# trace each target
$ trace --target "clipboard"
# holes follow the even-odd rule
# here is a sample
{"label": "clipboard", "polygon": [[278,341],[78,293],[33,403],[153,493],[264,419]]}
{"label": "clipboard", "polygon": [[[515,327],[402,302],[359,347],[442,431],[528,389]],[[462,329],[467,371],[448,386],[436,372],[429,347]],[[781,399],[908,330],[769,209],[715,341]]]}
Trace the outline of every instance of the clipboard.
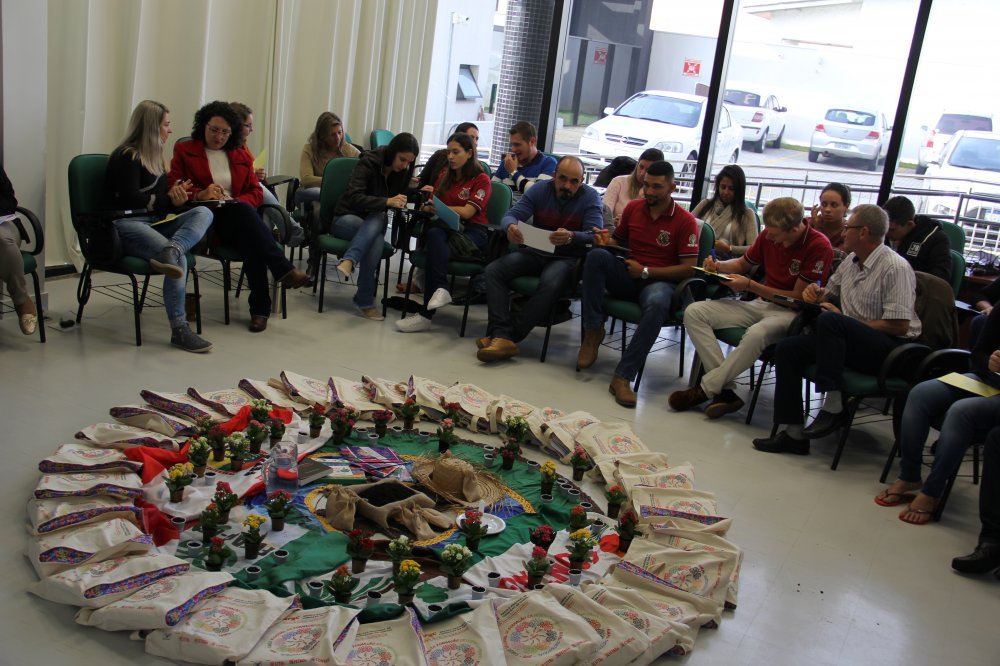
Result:
{"label": "clipboard", "polygon": [[791,309],[805,312],[811,314],[818,314],[823,310],[818,304],[805,302],[805,301],[780,294],[775,294],[770,300],[777,304],[782,305]]}
{"label": "clipboard", "polygon": [[435,211],[439,219],[445,223],[450,228],[455,231],[460,231],[460,216],[436,196],[433,196],[433,202]]}
{"label": "clipboard", "polygon": [[973,394],[984,397],[992,397],[1000,394],[1000,390],[978,380],[970,378],[956,372],[953,372],[936,379],[942,382]]}
{"label": "clipboard", "polygon": [[733,281],[733,278],[725,274],[709,271],[697,266],[694,266],[693,269],[698,272],[704,275],[715,279],[722,282],[726,282]]}

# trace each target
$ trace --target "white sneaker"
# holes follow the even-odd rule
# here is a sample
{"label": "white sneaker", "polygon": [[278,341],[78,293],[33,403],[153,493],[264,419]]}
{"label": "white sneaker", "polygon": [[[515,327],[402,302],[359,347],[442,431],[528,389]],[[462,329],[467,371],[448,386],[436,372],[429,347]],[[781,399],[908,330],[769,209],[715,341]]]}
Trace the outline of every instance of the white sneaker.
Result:
{"label": "white sneaker", "polygon": [[396,320],[395,325],[398,331],[403,332],[419,332],[429,330],[432,325],[431,320],[419,314],[412,314],[401,320]]}
{"label": "white sneaker", "polygon": [[427,310],[435,310],[451,303],[452,299],[450,292],[443,288],[438,288],[432,295],[427,305]]}

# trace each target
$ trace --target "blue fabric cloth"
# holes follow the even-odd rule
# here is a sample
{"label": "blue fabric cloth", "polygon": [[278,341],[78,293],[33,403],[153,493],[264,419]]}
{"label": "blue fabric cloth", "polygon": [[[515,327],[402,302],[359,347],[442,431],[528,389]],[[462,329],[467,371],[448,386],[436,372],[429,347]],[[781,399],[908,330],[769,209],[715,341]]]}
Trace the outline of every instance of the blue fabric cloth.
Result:
{"label": "blue fabric cloth", "polygon": [[554,158],[539,151],[529,164],[520,167],[512,174],[507,172],[505,163],[502,159],[498,168],[494,175],[494,179],[504,182],[511,187],[514,192],[523,193],[540,184],[539,180],[543,178],[550,179],[554,174],[557,167],[557,162]]}

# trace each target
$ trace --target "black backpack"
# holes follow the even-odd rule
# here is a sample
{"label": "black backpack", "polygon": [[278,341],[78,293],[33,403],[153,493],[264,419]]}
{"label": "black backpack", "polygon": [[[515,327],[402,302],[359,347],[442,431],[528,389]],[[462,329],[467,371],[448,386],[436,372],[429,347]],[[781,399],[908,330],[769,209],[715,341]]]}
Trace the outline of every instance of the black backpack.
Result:
{"label": "black backpack", "polygon": [[632,173],[636,167],[637,163],[633,158],[625,156],[617,156],[599,174],[593,184],[594,187],[607,187],[613,178],[622,175],[626,175]]}

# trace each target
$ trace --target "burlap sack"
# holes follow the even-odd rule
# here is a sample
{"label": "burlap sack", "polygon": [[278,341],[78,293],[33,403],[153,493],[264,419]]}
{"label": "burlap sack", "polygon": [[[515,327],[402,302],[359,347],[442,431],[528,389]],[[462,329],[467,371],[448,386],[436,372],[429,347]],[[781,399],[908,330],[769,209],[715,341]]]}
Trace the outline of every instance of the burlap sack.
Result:
{"label": "burlap sack", "polygon": [[194,434],[195,430],[193,422],[183,420],[154,408],[143,405],[123,405],[119,407],[112,407],[108,412],[112,418],[123,424],[151,430],[176,439],[181,439]]}
{"label": "burlap sack", "polygon": [[534,406],[511,397],[500,394],[487,406],[487,413],[489,421],[489,433],[503,433],[507,430],[504,421],[508,417],[522,417],[526,419],[538,409]]}
{"label": "burlap sack", "polygon": [[40,577],[45,577],[81,564],[98,562],[129,553],[146,553],[154,547],[152,538],[136,526],[132,521],[114,518],[109,520],[52,532],[29,538],[26,549],[26,555]]}
{"label": "burlap sack", "polygon": [[497,621],[508,663],[516,663],[522,666],[566,666],[589,663],[602,639],[586,620],[566,609],[544,592],[532,591],[512,598],[504,602],[496,608]]}
{"label": "burlap sack", "polygon": [[576,411],[557,418],[548,420],[542,427],[543,438],[542,447],[565,464],[569,464],[569,460],[574,448],[575,439],[583,427],[599,422],[597,418],[587,412]]}
{"label": "burlap sack", "polygon": [[141,476],[130,472],[83,472],[66,474],[45,474],[39,479],[34,492],[34,498],[41,499],[77,496],[75,497],[106,496],[125,498],[137,498],[143,496]]}
{"label": "burlap sack", "polygon": [[295,610],[271,626],[246,657],[236,662],[237,666],[289,666],[293,665],[316,666],[346,666],[351,644],[356,636],[359,624],[355,621],[358,610],[341,606],[331,606],[312,609]]}
{"label": "burlap sack", "polygon": [[182,394],[144,389],[140,392],[140,396],[152,407],[192,422],[198,419],[208,417],[217,422],[228,421],[229,415],[224,411],[220,411],[199,402],[187,394]]}
{"label": "burlap sack", "polygon": [[138,473],[142,468],[142,463],[130,460],[122,453],[115,449],[95,447],[80,443],[62,445],[52,454],[39,462],[38,469],[44,473],[62,473],[85,472],[112,471]]}
{"label": "burlap sack", "polygon": [[446,385],[421,377],[411,376],[408,383],[411,388],[417,403],[431,421],[441,421],[444,415],[441,400],[448,388]]}
{"label": "burlap sack", "polygon": [[[602,584],[593,584],[584,588],[584,594],[632,626],[647,637],[649,644],[645,652],[631,664],[641,666],[651,663],[664,654],[672,653],[684,635],[690,637],[694,634],[690,627],[668,620],[660,615],[656,607],[649,603],[640,591],[634,589],[608,587]],[[678,653],[684,654],[689,646]]]}
{"label": "burlap sack", "polygon": [[423,636],[427,661],[430,666],[452,666],[458,664],[466,666],[506,666],[507,662],[501,643],[501,639],[496,617],[491,606],[487,604],[482,604],[472,612],[454,616],[450,619],[423,626]]}
{"label": "burlap sack", "polygon": [[663,540],[652,538],[634,540],[626,556],[627,561],[632,562],[651,574],[677,588],[710,600],[721,608],[724,607],[731,579],[738,560],[738,555],[730,550],[683,549],[666,545]]}
{"label": "burlap sack", "polygon": [[161,433],[120,423],[100,423],[83,428],[74,435],[76,439],[87,441],[94,446],[102,448],[112,448],[122,450],[137,446],[147,446],[167,449],[175,451],[179,450],[181,440],[166,436]]}
{"label": "burlap sack", "polygon": [[363,382],[337,377],[330,377],[327,382],[328,398],[331,404],[335,404],[348,406],[360,412],[362,420],[371,420],[373,413],[384,409],[384,405],[372,401],[368,388]]}
{"label": "burlap sack", "polygon": [[97,609],[85,608],[78,611],[75,618],[78,624],[92,626],[108,631],[165,629],[174,626],[199,607],[200,603],[225,589],[234,580],[231,574],[223,572],[189,572],[162,578],[124,598]]}
{"label": "burlap sack", "polygon": [[318,403],[328,408],[333,402],[329,395],[329,387],[327,381],[309,377],[289,371],[280,371],[280,385],[274,388],[282,388],[290,398],[303,405],[311,406]]}
{"label": "burlap sack", "polygon": [[77,526],[119,518],[130,521],[139,529],[142,525],[142,510],[129,501],[113,497],[97,496],[93,497],[71,497],[47,499],[29,499],[27,510],[31,533],[36,534],[43,534]]}
{"label": "burlap sack", "polygon": [[490,422],[488,411],[490,404],[496,399],[494,395],[472,384],[460,383],[447,388],[442,399],[447,403],[457,403],[461,408],[458,419],[460,425],[476,432],[489,432]]}
{"label": "burlap sack", "polygon": [[429,526],[433,525],[442,530],[452,527],[454,521],[448,516],[432,508],[411,505],[395,507],[390,514],[388,519],[400,523],[405,527],[415,536],[418,541],[433,539],[438,534]]}
{"label": "burlap sack", "polygon": [[658,577],[635,563],[628,561],[622,561],[610,571],[610,575],[603,580],[604,584],[609,587],[625,587],[640,589],[648,601],[655,606],[664,618],[684,624],[694,629],[704,626],[708,628],[715,628],[721,620],[721,606],[710,599],[679,589],[668,581]]}
{"label": "burlap sack", "polygon": [[732,559],[734,563],[727,587],[725,598],[726,609],[736,609],[738,598],[739,577],[743,558],[743,552],[738,546],[720,536],[703,531],[695,531],[663,526],[651,526],[647,530],[647,538],[651,541],[676,549],[723,554]]}
{"label": "burlap sack", "polygon": [[[384,528],[389,528],[390,519],[401,523],[416,536],[418,533],[426,536],[418,536],[418,540],[432,538],[436,534],[430,527],[431,523],[450,528],[452,522],[448,517],[434,510],[435,502],[428,496],[404,485],[394,479],[384,479],[370,484],[360,484],[348,487],[350,491],[358,494],[357,512]],[[405,498],[377,506],[360,495],[367,489],[381,485],[389,485],[397,487],[408,493]]]}
{"label": "burlap sack", "polygon": [[390,409],[397,408],[403,404],[407,397],[408,385],[404,382],[395,382],[388,380],[366,376],[362,376],[362,383],[368,391],[368,399],[372,402]]}
{"label": "burlap sack", "polygon": [[579,588],[567,585],[550,583],[542,591],[557,601],[560,605],[584,619],[600,637],[594,654],[586,661],[579,663],[594,666],[626,666],[647,652],[650,642],[644,633],[639,631],[632,625],[588,597]]}
{"label": "burlap sack", "polygon": [[251,406],[253,398],[242,389],[226,389],[214,391],[201,391],[192,387],[187,389],[187,394],[198,402],[211,408],[218,412],[231,416],[236,416],[241,409],[246,406]]}
{"label": "burlap sack", "polygon": [[635,467],[630,465],[617,465],[614,480],[631,496],[634,488],[649,488],[694,490],[694,471],[691,463],[685,463],[653,474],[629,472]]}
{"label": "burlap sack", "polygon": [[[238,387],[253,399],[266,399],[273,405],[294,411],[301,411],[307,407],[304,403],[290,397],[285,390],[280,380],[273,379],[267,381],[244,378],[238,383]],[[271,385],[271,381],[275,383],[277,387]]]}
{"label": "burlap sack", "polygon": [[666,469],[668,465],[668,454],[650,451],[646,452],[621,455],[601,455],[594,459],[595,466],[593,475],[597,481],[602,481],[609,485],[616,483],[616,469],[623,464],[629,464],[630,466],[641,465],[650,473],[660,469]]}
{"label": "burlap sack", "polygon": [[575,437],[574,442],[582,447],[593,458],[609,455],[616,456],[649,452],[648,447],[645,446],[627,423],[596,422],[582,427]]}
{"label": "burlap sack", "polygon": [[347,663],[352,665],[375,666],[428,666],[421,629],[415,612],[407,607],[403,615],[393,620],[363,624],[359,628]]}
{"label": "burlap sack", "polygon": [[228,660],[235,662],[242,660],[275,623],[300,606],[298,598],[280,598],[265,590],[248,590],[230,587],[204,601],[199,608],[172,628],[155,630],[146,637],[145,648],[148,653],[174,660],[217,666]]}
{"label": "burlap sack", "polygon": [[102,607],[129,596],[146,586],[166,577],[182,574],[190,570],[190,564],[171,555],[160,554],[122,556],[94,563],[87,563],[55,574],[28,586],[28,591],[38,596],[57,603],[93,608]]}
{"label": "burlap sack", "polygon": [[358,496],[346,487],[338,485],[331,485],[322,492],[327,495],[325,515],[329,523],[336,529],[346,531],[353,529],[356,515],[356,506],[359,500]]}

